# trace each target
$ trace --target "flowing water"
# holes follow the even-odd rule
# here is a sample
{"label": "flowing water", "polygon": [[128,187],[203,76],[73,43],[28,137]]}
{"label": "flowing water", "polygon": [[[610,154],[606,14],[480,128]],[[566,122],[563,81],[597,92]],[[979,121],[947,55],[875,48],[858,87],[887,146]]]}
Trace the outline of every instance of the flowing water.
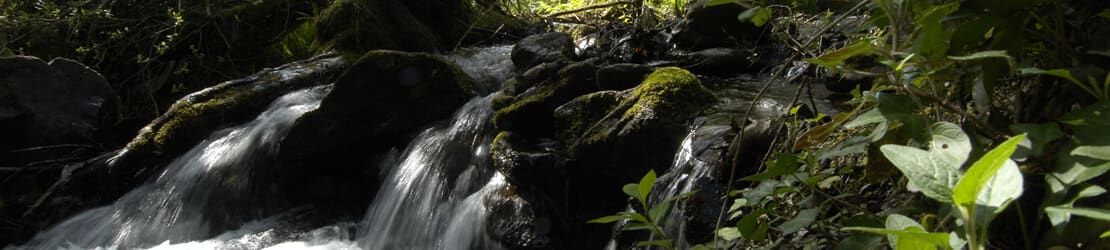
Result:
{"label": "flowing water", "polygon": [[[218,131],[167,166],[155,179],[131,191],[110,205],[83,212],[38,234],[24,246],[10,247],[16,249],[501,249],[499,245],[485,234],[488,197],[509,185],[490,165],[488,147],[494,133],[490,120],[493,112],[487,98],[474,98],[447,120],[424,129],[403,151],[394,150],[380,162],[381,186],[376,194],[354,193],[349,195],[373,195],[374,199],[360,222],[339,220],[323,226],[305,226],[304,221],[314,220],[312,207],[290,208],[282,204],[281,195],[266,188],[267,166],[272,165],[279,142],[298,117],[316,108],[330,89],[330,85],[290,93],[280,98],[252,122]],[[468,56],[453,55],[446,57],[479,81],[476,92],[487,93],[511,74],[509,46],[480,49]]]}
{"label": "flowing water", "polygon": [[266,199],[275,196],[251,183],[263,177],[261,169],[272,159],[281,138],[300,115],[316,108],[322,98],[331,88],[325,86],[293,92],[278,99],[252,122],[218,131],[167,166],[154,180],[131,191],[110,205],[83,212],[34,237],[26,247],[31,248],[93,248],[97,247],[124,248],[146,247],[163,242],[182,242],[207,238],[222,230],[221,225],[240,224],[250,220],[258,219],[258,215],[279,201]]}

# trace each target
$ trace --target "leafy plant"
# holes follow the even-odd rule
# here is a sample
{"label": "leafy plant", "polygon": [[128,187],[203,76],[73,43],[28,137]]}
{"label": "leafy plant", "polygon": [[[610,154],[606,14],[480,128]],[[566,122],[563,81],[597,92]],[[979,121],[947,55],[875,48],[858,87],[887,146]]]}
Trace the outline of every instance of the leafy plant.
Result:
{"label": "leafy plant", "polygon": [[646,216],[634,210],[630,211],[619,212],[614,215],[602,217],[588,221],[587,223],[604,223],[625,222],[621,225],[620,230],[625,231],[648,230],[654,239],[650,240],[637,242],[637,247],[658,246],[667,249],[674,249],[673,244],[673,240],[669,238],[665,230],[661,227],[660,223],[672,205],[679,199],[693,194],[697,190],[678,195],[649,206],[648,199],[650,193],[655,183],[657,177],[654,170],[650,170],[638,183],[630,183],[625,185],[622,190],[626,194],[635,200],[640,206],[641,211],[649,211]]}
{"label": "leafy plant", "polygon": [[[929,151],[900,145],[885,145],[881,147],[883,153],[910,181],[907,188],[920,191],[934,200],[953,205],[958,212],[959,219],[964,228],[964,237],[971,249],[984,249],[986,244],[987,227],[992,219],[1009,204],[1021,196],[1023,189],[1023,178],[1017,166],[1010,158],[1019,143],[1026,138],[1025,133],[1009,139],[980,158],[963,174],[958,173],[960,168],[971,152],[969,138],[954,124],[942,122],[933,125],[931,130],[933,135]],[[921,227],[905,227],[903,223],[891,223],[894,217],[888,217],[887,227],[883,229],[852,227],[842,228],[848,231],[853,230],[909,237],[891,240],[891,245],[897,249],[922,249],[918,247],[909,247],[907,245],[952,248],[959,249],[963,244],[950,244],[946,234],[927,233]],[[914,243],[902,242],[909,240]]]}

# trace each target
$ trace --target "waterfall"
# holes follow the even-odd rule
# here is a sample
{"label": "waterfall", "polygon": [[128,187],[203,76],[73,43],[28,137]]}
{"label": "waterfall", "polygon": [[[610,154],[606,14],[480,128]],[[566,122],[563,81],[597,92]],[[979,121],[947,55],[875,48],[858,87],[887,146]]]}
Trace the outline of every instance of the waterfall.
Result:
{"label": "waterfall", "polygon": [[154,180],[131,191],[110,205],[83,212],[34,237],[25,247],[37,249],[76,248],[132,248],[153,246],[165,242],[183,242],[210,237],[227,225],[241,225],[247,221],[260,218],[278,200],[269,200],[267,191],[255,185],[258,178],[265,178],[255,169],[269,164],[280,140],[299,116],[316,108],[325,94],[331,89],[329,85],[288,93],[272,103],[266,111],[248,123],[218,131],[169,164]]}
{"label": "waterfall", "polygon": [[388,172],[360,227],[360,245],[365,249],[494,249],[499,247],[485,236],[483,226],[486,209],[482,201],[486,194],[505,184],[503,177],[493,172],[488,152],[488,148],[493,132],[489,121],[493,111],[485,98],[475,98],[458,111],[447,125],[428,128],[413,141],[398,159],[384,162],[382,169]]}

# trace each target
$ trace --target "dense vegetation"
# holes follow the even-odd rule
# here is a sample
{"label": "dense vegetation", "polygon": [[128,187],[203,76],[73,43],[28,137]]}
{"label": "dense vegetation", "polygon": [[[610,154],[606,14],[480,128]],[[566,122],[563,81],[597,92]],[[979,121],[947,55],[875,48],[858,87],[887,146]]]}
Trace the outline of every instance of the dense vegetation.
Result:
{"label": "dense vegetation", "polygon": [[[728,193],[711,242],[693,242],[697,248],[814,248],[871,249],[886,244],[895,249],[1039,249],[1058,246],[1086,249],[1110,248],[1110,208],[1105,189],[1110,180],[1110,56],[1110,2],[1075,0],[864,0],[856,2],[837,0],[710,0],[707,5],[740,5],[746,10],[733,21],[751,23],[769,33],[773,43],[792,52],[785,62],[804,61],[803,76],[785,74],[791,67],[769,67],[763,88],[803,78],[827,81],[828,87],[850,93],[838,114],[804,114],[816,104],[796,99],[757,174],[740,177],[736,158],[727,175]],[[0,56],[19,55],[74,58],[104,74],[123,98],[121,131],[132,132],[165,110],[174,99],[212,84],[325,51],[409,45],[362,38],[321,38],[319,30],[340,26],[320,18],[335,1],[136,1],[0,0]],[[465,2],[481,18],[513,16],[544,29],[555,29],[579,36],[626,28],[632,35],[666,30],[685,15],[690,3],[682,0],[589,1],[571,0],[482,0]],[[657,176],[652,172],[623,190],[637,202],[639,212],[624,212],[590,222],[603,223],[631,220],[622,230],[647,230],[655,240],[641,243],[671,249],[673,236],[665,233],[658,220],[678,198],[658,202],[647,199]],[[490,36],[509,31],[476,25],[451,29],[452,36],[428,45],[429,50],[448,51],[466,45],[491,42]],[[481,39],[463,39],[480,32]],[[742,132],[732,142],[743,141]]]}

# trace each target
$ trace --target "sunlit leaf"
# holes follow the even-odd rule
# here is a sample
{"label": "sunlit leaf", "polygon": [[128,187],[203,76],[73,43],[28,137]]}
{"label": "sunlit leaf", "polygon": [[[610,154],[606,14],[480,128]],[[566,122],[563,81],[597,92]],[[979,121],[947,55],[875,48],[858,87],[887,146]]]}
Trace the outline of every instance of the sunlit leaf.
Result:
{"label": "sunlit leaf", "polygon": [[1110,160],[1110,145],[1102,145],[1098,146],[1079,146],[1072,150],[1070,154],[1077,156],[1083,156],[1098,159],[1106,160]]}
{"label": "sunlit leaf", "polygon": [[748,9],[738,15],[737,19],[740,21],[751,21],[754,25],[758,27],[762,27],[765,23],[771,19],[773,13],[772,13],[771,9],[762,7],[761,6],[757,6]]}
{"label": "sunlit leaf", "polygon": [[638,200],[640,199],[639,196],[639,185],[635,183],[631,183],[623,186],[622,191],[630,197],[634,198]]}
{"label": "sunlit leaf", "polygon": [[[1075,202],[1083,198],[1094,197],[1104,194],[1108,190],[1096,185],[1088,185],[1086,186],[1081,186],[1077,189],[1081,190],[1071,198],[1053,206],[1059,208],[1069,208],[1073,207]],[[1046,214],[1054,228],[1058,230],[1063,230],[1062,226],[1070,220],[1070,213],[1055,211],[1046,211]]]}
{"label": "sunlit leaf", "polygon": [[718,5],[734,3],[738,3],[738,0],[710,0],[704,5],[707,7],[715,6]]}
{"label": "sunlit leaf", "polygon": [[735,227],[723,227],[717,231],[717,235],[723,239],[727,241],[731,241],[739,238],[743,236],[742,235],[740,231]]}
{"label": "sunlit leaf", "polygon": [[906,177],[911,185],[920,189],[923,194],[938,201],[947,203],[951,202],[952,189],[957,183],[959,179],[959,169],[971,151],[970,140],[957,125],[945,122],[939,122],[930,127],[932,138],[929,151],[922,150],[917,148],[899,145],[884,145],[879,148],[885,157],[891,161]]}
{"label": "sunlit leaf", "polygon": [[861,55],[868,55],[877,53],[877,49],[868,41],[862,41],[847,47],[834,51],[826,53],[815,58],[809,58],[804,61],[816,64],[824,67],[833,69],[839,66],[843,65],[844,61],[850,58]]}
{"label": "sunlit leaf", "polygon": [[[1025,133],[1011,138],[1001,144],[984,155],[970,167],[964,176],[958,183],[953,191],[953,201],[958,205],[973,205],[978,197],[980,192],[987,186],[996,173],[1003,165],[1009,161],[1012,163],[1009,158],[1015,150],[1018,143],[1026,138]],[[1015,181],[1021,181],[1022,179],[1019,173],[1016,180],[1001,180],[1006,182]],[[1020,196],[1020,188],[1018,193]]]}

